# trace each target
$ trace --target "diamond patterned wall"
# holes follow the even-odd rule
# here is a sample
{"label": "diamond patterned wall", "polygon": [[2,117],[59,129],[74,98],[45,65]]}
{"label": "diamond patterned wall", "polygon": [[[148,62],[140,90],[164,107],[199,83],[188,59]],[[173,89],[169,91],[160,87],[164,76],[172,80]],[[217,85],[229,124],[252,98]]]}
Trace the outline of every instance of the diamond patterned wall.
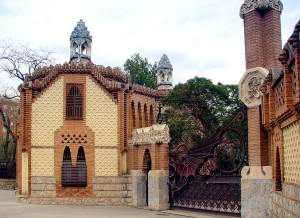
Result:
{"label": "diamond patterned wall", "polygon": [[287,182],[299,184],[300,182],[300,140],[299,133],[300,129],[299,122],[297,122],[283,129],[284,147],[284,181]]}
{"label": "diamond patterned wall", "polygon": [[95,146],[118,146],[118,137],[117,116],[118,112],[117,109],[117,105],[107,93],[101,88],[89,77],[87,77],[86,82],[86,121],[87,125],[95,132]]}
{"label": "diamond patterned wall", "polygon": [[32,107],[32,146],[54,146],[54,133],[59,127],[63,125],[63,77],[61,77],[46,90],[33,102]]}
{"label": "diamond patterned wall", "polygon": [[54,148],[32,148],[31,153],[31,170],[32,176],[54,176]]}
{"label": "diamond patterned wall", "polygon": [[114,148],[106,148],[104,149],[100,148],[96,148],[95,151],[95,176],[118,176],[118,150]]}

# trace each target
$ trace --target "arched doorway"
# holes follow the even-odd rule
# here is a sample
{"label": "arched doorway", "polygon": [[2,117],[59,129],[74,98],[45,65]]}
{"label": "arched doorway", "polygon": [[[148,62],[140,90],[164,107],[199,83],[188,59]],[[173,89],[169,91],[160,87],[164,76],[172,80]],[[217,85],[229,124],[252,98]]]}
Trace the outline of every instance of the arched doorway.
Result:
{"label": "arched doorway", "polygon": [[146,175],[146,204],[148,207],[149,198],[148,200],[149,195],[148,190],[149,189],[148,184],[148,174],[152,167],[152,164],[151,157],[150,153],[148,149],[146,149],[144,153],[143,162],[143,171]]}

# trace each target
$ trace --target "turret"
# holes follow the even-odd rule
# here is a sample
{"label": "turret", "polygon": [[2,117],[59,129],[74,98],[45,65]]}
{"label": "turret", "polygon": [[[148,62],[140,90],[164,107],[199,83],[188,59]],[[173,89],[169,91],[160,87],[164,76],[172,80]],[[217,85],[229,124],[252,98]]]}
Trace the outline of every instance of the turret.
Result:
{"label": "turret", "polygon": [[158,89],[165,89],[165,90],[174,88],[173,87],[172,83],[173,79],[172,77],[173,75],[173,68],[167,56],[168,55],[163,54],[158,64],[157,71],[157,83]]}
{"label": "turret", "polygon": [[92,36],[90,36],[90,33],[82,20],[80,20],[77,24],[77,25],[72,32],[70,38],[70,61],[81,62],[79,61],[84,62],[92,60],[91,59],[91,50]]}

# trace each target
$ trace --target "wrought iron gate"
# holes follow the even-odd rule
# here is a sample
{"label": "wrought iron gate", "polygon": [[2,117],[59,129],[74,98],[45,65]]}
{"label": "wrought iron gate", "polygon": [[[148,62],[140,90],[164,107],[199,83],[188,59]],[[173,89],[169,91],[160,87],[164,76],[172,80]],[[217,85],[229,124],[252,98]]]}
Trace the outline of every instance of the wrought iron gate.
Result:
{"label": "wrought iron gate", "polygon": [[170,152],[170,174],[169,178],[170,182],[170,202],[172,206],[176,206],[230,212],[240,213],[241,207],[241,188],[240,183],[241,177],[240,172],[243,166],[247,165],[247,113],[247,109],[243,108],[236,113],[229,121],[219,129],[216,134],[211,137],[203,143],[195,147],[191,148],[184,144],[179,145],[177,148]]}

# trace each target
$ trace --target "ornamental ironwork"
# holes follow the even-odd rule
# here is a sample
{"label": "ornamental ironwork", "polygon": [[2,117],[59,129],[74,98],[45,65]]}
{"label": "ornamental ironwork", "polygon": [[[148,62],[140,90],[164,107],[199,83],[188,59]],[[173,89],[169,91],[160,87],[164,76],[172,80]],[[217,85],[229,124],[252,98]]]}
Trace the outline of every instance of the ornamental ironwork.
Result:
{"label": "ornamental ironwork", "polygon": [[[240,212],[240,176],[240,172],[243,166],[247,165],[247,110],[245,106],[243,109],[239,110],[226,124],[219,128],[216,134],[209,138],[203,143],[195,147],[189,148],[185,143],[178,146],[172,151],[170,151],[169,181],[171,197],[171,202],[175,206],[181,206],[207,209],[208,206],[213,210],[229,211],[234,212]],[[231,189],[238,194],[239,198],[232,194],[224,195],[222,199],[219,199],[222,192],[229,193]],[[204,188],[197,192],[200,184]],[[211,197],[205,199],[206,194]],[[208,183],[214,183],[210,187]],[[224,191],[216,191],[219,189]]]}

